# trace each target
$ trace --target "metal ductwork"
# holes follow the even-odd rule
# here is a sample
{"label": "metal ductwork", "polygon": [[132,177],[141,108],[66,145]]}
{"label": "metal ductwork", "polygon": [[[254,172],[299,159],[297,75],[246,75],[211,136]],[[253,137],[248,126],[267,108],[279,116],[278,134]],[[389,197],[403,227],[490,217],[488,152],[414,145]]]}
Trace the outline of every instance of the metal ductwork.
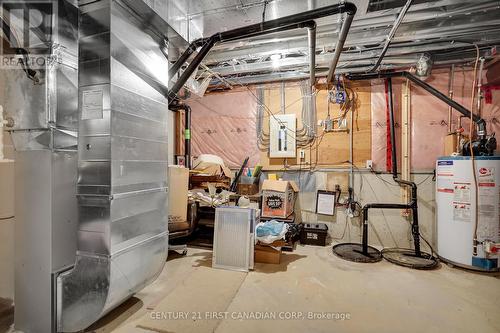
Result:
{"label": "metal ductwork", "polygon": [[75,267],[58,276],[56,284],[57,330],[61,332],[76,332],[84,329],[154,280],[162,270],[166,259],[168,247],[167,211],[167,118],[169,111],[164,95],[168,79],[168,63],[161,49],[166,44],[168,27],[160,27],[162,20],[141,1],[102,1],[80,1],[79,58],[79,105],[78,180],[77,186],[79,213],[78,242]]}

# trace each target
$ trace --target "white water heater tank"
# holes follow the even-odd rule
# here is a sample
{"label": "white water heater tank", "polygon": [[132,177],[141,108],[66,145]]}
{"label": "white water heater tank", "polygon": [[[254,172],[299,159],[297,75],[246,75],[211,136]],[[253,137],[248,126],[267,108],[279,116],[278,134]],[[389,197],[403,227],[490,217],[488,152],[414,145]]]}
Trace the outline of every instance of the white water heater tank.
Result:
{"label": "white water heater tank", "polygon": [[[476,181],[474,181],[472,162],[470,157],[461,156],[453,157],[439,157],[436,166],[436,192],[438,251],[440,258],[452,264],[480,270],[494,271],[499,269],[500,220],[499,216],[500,194],[500,156],[482,157],[476,157],[474,163],[474,169],[476,173]],[[476,227],[476,206],[478,210],[477,219],[477,253],[474,254],[473,238]],[[476,205],[476,190],[478,199]]]}

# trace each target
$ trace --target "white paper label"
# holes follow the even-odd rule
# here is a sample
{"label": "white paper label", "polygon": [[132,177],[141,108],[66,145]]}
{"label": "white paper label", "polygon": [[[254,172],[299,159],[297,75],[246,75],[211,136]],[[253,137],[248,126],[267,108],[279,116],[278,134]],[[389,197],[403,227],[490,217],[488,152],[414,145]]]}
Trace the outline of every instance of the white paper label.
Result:
{"label": "white paper label", "polygon": [[453,201],[455,202],[464,203],[471,203],[471,183],[461,182],[454,182],[453,186],[454,192],[454,197]]}
{"label": "white paper label", "polygon": [[90,119],[103,119],[103,94],[102,90],[92,90],[88,91],[83,91],[81,119],[83,120]]}
{"label": "white paper label", "polygon": [[453,205],[453,217],[454,221],[469,222],[471,221],[471,205],[466,203],[458,203],[454,202]]}
{"label": "white paper label", "polygon": [[453,161],[438,161],[437,171],[437,175],[443,177],[449,177],[453,176],[453,171],[454,165]]}
{"label": "white paper label", "polygon": [[319,192],[317,198],[317,214],[328,215],[334,215],[335,209],[335,198],[336,198],[334,194],[327,193],[323,193]]}

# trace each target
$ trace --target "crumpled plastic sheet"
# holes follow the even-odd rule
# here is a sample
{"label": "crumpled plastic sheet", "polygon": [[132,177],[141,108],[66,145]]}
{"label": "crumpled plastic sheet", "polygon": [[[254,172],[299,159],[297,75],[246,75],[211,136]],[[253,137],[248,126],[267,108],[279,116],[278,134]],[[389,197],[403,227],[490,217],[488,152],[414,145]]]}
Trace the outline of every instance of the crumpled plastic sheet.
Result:
{"label": "crumpled plastic sheet", "polygon": [[269,220],[271,221],[262,222],[258,223],[256,227],[256,240],[262,243],[266,244],[270,244],[277,240],[284,239],[288,230],[288,225],[283,222],[279,222],[275,220]]}
{"label": "crumpled plastic sheet", "polygon": [[229,196],[235,193],[228,191],[224,190],[220,193],[213,195],[207,192],[203,189],[195,189],[188,191],[188,196],[191,200],[200,202],[200,206],[211,207],[217,207],[225,205],[229,202]]}

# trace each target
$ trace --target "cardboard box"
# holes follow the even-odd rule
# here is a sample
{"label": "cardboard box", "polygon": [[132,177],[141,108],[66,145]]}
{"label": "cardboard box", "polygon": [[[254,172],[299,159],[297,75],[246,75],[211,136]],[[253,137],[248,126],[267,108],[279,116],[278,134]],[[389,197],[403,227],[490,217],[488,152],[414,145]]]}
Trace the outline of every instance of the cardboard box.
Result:
{"label": "cardboard box", "polygon": [[297,194],[299,190],[295,182],[291,181],[271,180],[268,179],[263,182],[262,189],[262,217],[271,217],[286,218],[292,214],[294,210],[294,206]]}
{"label": "cardboard box", "polygon": [[457,135],[454,133],[452,133],[445,136],[444,144],[445,144],[444,150],[444,154],[445,156],[449,156],[453,154],[452,153],[456,152],[457,142]]}
{"label": "cardboard box", "polygon": [[277,240],[269,244],[266,244],[259,241],[257,241],[257,245],[264,246],[270,247],[268,246],[275,247],[283,247],[287,245],[287,242],[285,240],[281,239],[279,240]]}
{"label": "cardboard box", "polygon": [[282,251],[269,246],[255,245],[254,256],[254,261],[258,263],[279,264],[281,259],[281,255]]}
{"label": "cardboard box", "polygon": [[189,175],[189,170],[181,166],[171,165],[168,169],[168,180],[169,184],[168,207],[169,212],[168,217],[168,223],[176,223],[185,222],[187,219],[188,191]]}

